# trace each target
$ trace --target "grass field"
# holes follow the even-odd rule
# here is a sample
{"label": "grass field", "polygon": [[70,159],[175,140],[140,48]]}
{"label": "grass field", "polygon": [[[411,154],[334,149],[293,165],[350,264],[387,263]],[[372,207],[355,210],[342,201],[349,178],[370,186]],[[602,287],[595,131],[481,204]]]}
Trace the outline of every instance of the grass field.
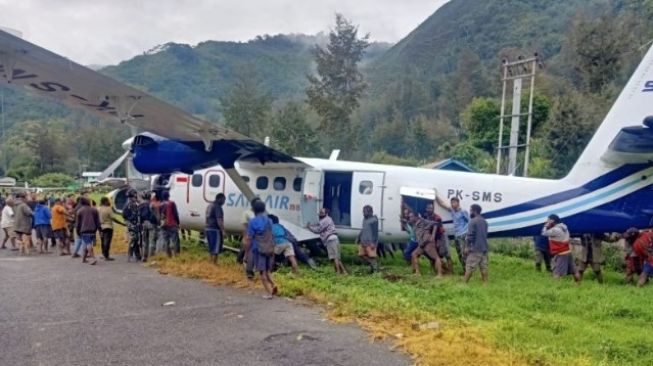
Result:
{"label": "grass field", "polygon": [[[463,284],[459,275],[438,280],[429,275],[415,278],[401,258],[382,260],[382,273],[370,276],[354,255],[354,247],[346,244],[344,260],[353,275],[344,277],[336,276],[326,262],[316,272],[302,266],[302,276],[294,278],[285,268],[274,274],[282,296],[319,303],[326,307],[326,316],[334,320],[356,322],[370,332],[372,338],[390,338],[396,346],[415,357],[417,365],[648,365],[653,361],[653,339],[649,336],[653,315],[651,287],[639,289],[621,284],[622,274],[612,271],[606,272],[606,285],[597,284],[590,273],[579,287],[570,279],[556,281],[546,274],[536,272],[530,260],[491,253],[490,264],[490,284],[484,287],[476,276],[469,285]],[[184,254],[178,258],[169,259],[158,256],[154,265],[163,273],[202,279],[217,285],[252,286],[243,278],[242,269],[231,254],[221,256],[219,266],[215,267],[207,260],[204,250],[196,244],[184,243]],[[429,273],[424,261],[423,274]]]}

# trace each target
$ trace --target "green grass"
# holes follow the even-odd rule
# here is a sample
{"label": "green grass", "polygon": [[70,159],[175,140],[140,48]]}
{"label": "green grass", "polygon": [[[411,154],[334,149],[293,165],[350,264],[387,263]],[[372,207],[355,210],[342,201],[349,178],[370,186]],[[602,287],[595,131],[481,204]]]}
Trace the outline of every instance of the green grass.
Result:
{"label": "green grass", "polygon": [[[649,337],[653,316],[653,308],[650,301],[653,291],[650,286],[640,289],[622,284],[623,274],[610,269],[605,271],[606,283],[601,285],[596,282],[592,273],[586,273],[585,280],[579,287],[569,278],[556,281],[546,273],[535,272],[532,260],[502,254],[490,253],[490,284],[482,285],[477,273],[469,285],[465,285],[458,274],[438,281],[430,273],[424,260],[422,264],[422,277],[413,277],[409,267],[400,257],[381,259],[382,274],[367,275],[367,268],[356,258],[354,245],[344,245],[344,261],[352,275],[344,277],[336,275],[325,260],[316,272],[302,266],[302,277],[293,277],[285,267],[273,275],[279,284],[282,295],[292,297],[304,296],[326,305],[330,315],[351,320],[362,320],[362,324],[390,319],[388,333],[403,326],[392,322],[415,322],[440,321],[451,333],[460,332],[464,340],[466,330],[471,329],[478,332],[492,349],[504,354],[517,355],[520,361],[513,364],[551,365],[649,365],[653,356],[653,337]],[[185,242],[182,258],[170,260],[189,266],[204,261],[206,257],[205,249],[195,243]],[[452,364],[450,360],[427,358],[418,346],[410,348],[410,341],[407,337],[402,344],[407,350],[420,358],[420,363],[433,365]],[[238,279],[240,269],[234,262],[234,255],[228,254],[221,256],[221,265],[215,271],[233,271]],[[206,266],[191,277],[210,278]],[[472,362],[460,357],[453,364],[466,364]],[[409,329],[412,324],[402,324]],[[413,337],[415,342],[420,342],[419,338]]]}
{"label": "green grass", "polygon": [[[650,288],[639,289],[622,284],[622,274],[611,271],[606,272],[606,284],[598,285],[591,274],[587,274],[585,282],[577,287],[570,278],[556,281],[545,273],[536,272],[531,261],[492,253],[490,261],[490,285],[484,286],[476,276],[469,285],[463,284],[459,275],[440,280],[425,275],[419,279],[411,276],[409,267],[399,258],[382,260],[382,267],[385,274],[391,273],[401,278],[396,282],[390,282],[382,276],[361,275],[366,271],[364,266],[350,265],[350,271],[362,274],[338,278],[327,265],[314,272],[304,270],[302,278],[296,279],[283,275],[284,293],[291,296],[304,294],[306,287],[323,292],[329,301],[358,316],[364,316],[372,311],[392,313],[398,311],[407,317],[443,319],[453,325],[468,325],[479,328],[497,348],[522,354],[529,363],[536,364],[649,365],[653,357],[653,338],[649,336],[653,315],[650,298],[653,294]],[[346,251],[345,263],[357,262],[351,245]],[[422,274],[429,273],[424,261]]]}

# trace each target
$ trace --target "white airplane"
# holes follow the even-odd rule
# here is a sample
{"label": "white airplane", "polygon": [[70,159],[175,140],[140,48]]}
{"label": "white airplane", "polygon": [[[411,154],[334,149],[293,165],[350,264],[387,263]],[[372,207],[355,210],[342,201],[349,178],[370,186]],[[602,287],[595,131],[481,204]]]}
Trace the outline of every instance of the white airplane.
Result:
{"label": "white airplane", "polygon": [[[169,192],[179,208],[183,228],[203,228],[205,207],[220,191],[227,196],[225,211],[227,230],[241,232],[240,215],[253,197],[260,196],[267,204],[268,210],[282,218],[282,222],[303,241],[316,237],[302,227],[307,223],[316,222],[319,207],[329,208],[343,238],[353,238],[361,227],[363,205],[371,205],[380,219],[381,241],[394,242],[406,239],[398,220],[403,201],[419,210],[438,195],[444,199],[458,197],[465,208],[475,202],[482,206],[492,236],[522,236],[538,234],[548,214],[558,214],[575,234],[586,233],[621,232],[629,227],[648,228],[652,226],[653,208],[653,47],[646,55],[575,165],[565,178],[554,180],[436,170],[325,159],[295,158],[235,132],[200,119],[149,95],[0,30],[0,74],[8,84],[36,94],[58,98],[72,107],[78,107],[148,132],[137,134],[129,144],[132,165],[142,174],[156,176]],[[450,215],[436,205],[436,211],[447,220]],[[445,222],[446,230],[452,230],[450,220]],[[115,204],[121,204],[118,193]]]}

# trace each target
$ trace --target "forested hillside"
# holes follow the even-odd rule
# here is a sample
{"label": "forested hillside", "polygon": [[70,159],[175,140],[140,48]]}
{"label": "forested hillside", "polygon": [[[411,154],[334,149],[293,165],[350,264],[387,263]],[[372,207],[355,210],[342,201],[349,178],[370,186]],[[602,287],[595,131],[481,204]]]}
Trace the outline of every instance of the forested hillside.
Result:
{"label": "forested hillside", "polygon": [[361,155],[384,161],[411,163],[443,157],[454,156],[484,171],[494,171],[498,128],[501,63],[504,58],[514,60],[519,56],[529,57],[537,52],[542,62],[536,84],[533,149],[531,164],[531,175],[548,177],[563,176],[571,166],[627,79],[648,48],[653,37],[653,2],[649,0],[555,0],[545,1],[523,0],[453,0],[446,4],[367,68],[366,73],[370,86],[368,99],[358,113],[362,131],[370,131],[371,138],[364,143]]}
{"label": "forested hillside", "polygon": [[[324,35],[313,36],[301,35],[278,35],[259,37],[248,42],[225,42],[209,41],[201,43],[194,47],[188,45],[171,43],[160,46],[142,55],[114,66],[103,68],[102,72],[148,91],[173,103],[194,114],[206,116],[210,120],[220,120],[220,100],[226,97],[232,86],[245,77],[254,79],[261,92],[270,95],[276,103],[304,98],[304,90],[307,85],[306,75],[312,72],[312,60],[311,49],[317,44],[323,44],[327,41]],[[369,62],[387,50],[391,45],[383,43],[375,43],[367,50],[365,62]]]}
{"label": "forested hillside", "polygon": [[[331,148],[341,148],[345,157],[401,164],[414,164],[454,156],[484,171],[493,171],[498,125],[501,59],[539,53],[543,66],[537,79],[531,175],[549,177],[564,175],[577,156],[653,39],[653,0],[451,0],[394,46],[373,43],[366,49],[360,66],[367,87],[350,120],[353,142],[344,147],[318,138],[319,117],[306,103],[307,74],[315,73],[313,46],[327,44],[328,36],[281,35],[260,37],[245,43],[207,41],[194,46],[170,43],[101,71],[171,102],[192,113],[217,122],[237,126],[257,138],[272,136],[274,145],[292,154],[327,154]],[[98,170],[120,154],[120,141],[129,135],[123,127],[78,112],[74,113],[56,103],[5,89],[5,98],[9,145],[7,149],[8,173],[23,179],[51,171],[77,172],[85,165]]]}

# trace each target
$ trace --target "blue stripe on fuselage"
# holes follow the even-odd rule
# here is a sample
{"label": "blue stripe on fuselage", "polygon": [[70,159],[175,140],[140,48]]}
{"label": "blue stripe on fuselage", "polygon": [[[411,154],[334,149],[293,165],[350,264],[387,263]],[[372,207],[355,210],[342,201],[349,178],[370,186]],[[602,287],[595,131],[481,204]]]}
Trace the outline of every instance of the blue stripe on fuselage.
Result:
{"label": "blue stripe on fuselage", "polygon": [[562,202],[600,189],[628,176],[649,167],[653,166],[653,164],[630,164],[622,166],[599,177],[587,183],[580,187],[543,197],[527,202],[489,212],[483,215],[488,219],[499,217],[532,210]]}
{"label": "blue stripe on fuselage", "polygon": [[[635,227],[641,229],[653,227],[653,223],[651,222],[653,210],[653,186],[647,186],[616,200],[586,211],[581,212],[562,219],[568,227],[571,233],[575,235],[590,233],[623,232],[630,227]],[[490,233],[490,236],[498,237],[515,236],[526,236],[539,235],[542,229],[543,223],[520,228]]]}
{"label": "blue stripe on fuselage", "polygon": [[639,180],[634,180],[606,191],[600,194],[585,198],[577,202],[559,208],[554,212],[533,214],[528,216],[524,216],[512,219],[505,220],[491,223],[492,225],[499,226],[517,224],[536,219],[540,219],[544,216],[554,213],[564,217],[565,212],[586,204],[592,201],[596,201],[628,188],[640,182]]}

